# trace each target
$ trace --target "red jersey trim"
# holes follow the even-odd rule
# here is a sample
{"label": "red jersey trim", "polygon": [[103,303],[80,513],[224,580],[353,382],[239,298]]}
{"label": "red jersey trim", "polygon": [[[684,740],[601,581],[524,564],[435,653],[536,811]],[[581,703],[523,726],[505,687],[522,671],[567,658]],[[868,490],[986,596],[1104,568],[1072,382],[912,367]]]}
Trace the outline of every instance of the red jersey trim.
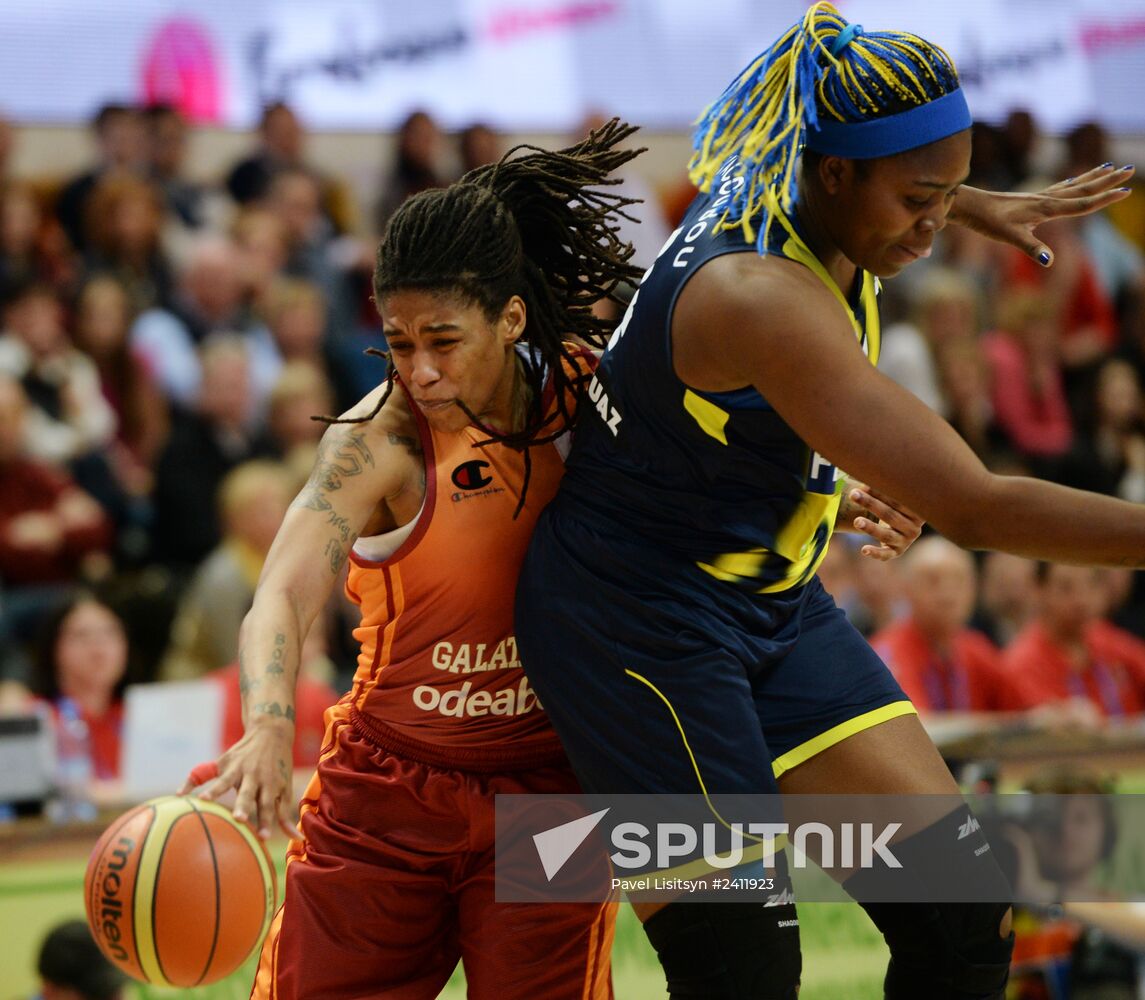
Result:
{"label": "red jersey trim", "polygon": [[373,569],[388,566],[409,554],[428,530],[435,509],[437,488],[436,479],[436,458],[432,435],[424,415],[404,385],[394,374],[394,382],[405,395],[416,423],[420,442],[423,449],[425,468],[426,494],[413,531],[394,553],[383,561],[373,561],[358,555],[351,546],[349,557],[357,566]]}

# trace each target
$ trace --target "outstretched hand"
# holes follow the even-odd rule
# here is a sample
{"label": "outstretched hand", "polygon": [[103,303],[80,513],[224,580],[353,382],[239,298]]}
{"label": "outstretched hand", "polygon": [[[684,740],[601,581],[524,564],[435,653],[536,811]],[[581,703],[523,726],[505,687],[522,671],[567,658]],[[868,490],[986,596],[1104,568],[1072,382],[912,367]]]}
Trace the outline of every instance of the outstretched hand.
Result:
{"label": "outstretched hand", "polygon": [[[848,505],[844,515],[856,531],[870,536],[877,544],[864,544],[859,551],[862,555],[881,561],[887,561],[902,555],[919,536],[925,523],[924,519],[897,501],[872,489],[864,484],[852,484],[848,489],[844,499]],[[863,516],[863,510],[870,516]]]}
{"label": "outstretched hand", "polygon": [[1048,267],[1053,264],[1053,250],[1033,234],[1037,226],[1053,219],[1090,214],[1124,199],[1130,192],[1126,185],[1135,172],[1132,166],[1114,169],[1112,164],[1104,164],[1076,177],[1058,182],[1040,191],[1027,193],[987,191],[963,185],[958,190],[948,221],[961,225],[999,242],[1013,245],[1043,266]]}
{"label": "outstretched hand", "polygon": [[291,812],[291,770],[293,725],[259,725],[248,728],[243,737],[220,756],[216,764],[202,764],[193,769],[177,794],[194,793],[207,801],[217,800],[232,789],[237,792],[232,812],[236,819],[250,822],[262,839],[268,839],[274,823],[290,838],[299,837]]}

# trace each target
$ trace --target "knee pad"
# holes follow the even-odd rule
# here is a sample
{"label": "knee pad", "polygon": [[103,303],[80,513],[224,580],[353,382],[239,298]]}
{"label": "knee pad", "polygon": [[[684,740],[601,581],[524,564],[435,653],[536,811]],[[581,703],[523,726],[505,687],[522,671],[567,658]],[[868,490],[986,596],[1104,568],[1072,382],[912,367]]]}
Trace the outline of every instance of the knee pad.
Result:
{"label": "knee pad", "polygon": [[867,903],[862,905],[886,939],[891,955],[884,986],[886,1000],[916,1000],[919,996],[932,1000],[1001,1000],[1007,983],[1014,938],[1012,931],[1005,939],[999,935],[1000,926],[1009,908],[1006,903],[937,903],[933,904]]}
{"label": "knee pad", "polygon": [[801,971],[798,923],[793,903],[769,906],[760,903],[674,902],[655,913],[643,925],[664,969],[670,1000],[796,1000]]}
{"label": "knee pad", "polygon": [[1012,891],[978,822],[967,805],[962,805],[926,828],[888,846],[902,867],[895,869],[879,866],[859,870],[848,879],[842,887],[859,902],[933,903],[938,902],[1012,902]]}
{"label": "knee pad", "polygon": [[1001,937],[999,931],[1012,901],[1010,888],[970,810],[964,805],[915,835],[890,845],[903,867],[891,873],[868,870],[857,872],[843,886],[862,905],[884,936],[891,953],[885,985],[886,1000],[905,1000],[924,996],[936,1000],[994,1000],[1001,997],[1007,982],[1014,934]]}

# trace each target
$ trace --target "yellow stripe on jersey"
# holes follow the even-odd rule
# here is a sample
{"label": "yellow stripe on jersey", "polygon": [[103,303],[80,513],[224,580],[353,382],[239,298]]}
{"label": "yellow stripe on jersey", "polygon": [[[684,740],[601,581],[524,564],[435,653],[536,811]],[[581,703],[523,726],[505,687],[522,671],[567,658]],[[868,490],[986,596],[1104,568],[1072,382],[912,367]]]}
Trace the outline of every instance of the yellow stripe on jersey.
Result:
{"label": "yellow stripe on jersey", "polygon": [[814,273],[842,305],[858,340],[873,365],[878,362],[881,346],[881,331],[877,303],[878,279],[868,272],[863,272],[863,285],[859,296],[864,312],[864,324],[859,324],[845,296],[823,265],[802,240],[784,213],[778,211],[775,216],[787,232],[789,237],[782,247],[782,255],[805,266]]}
{"label": "yellow stripe on jersey", "polygon": [[808,492],[804,493],[794,512],[776,537],[772,550],[793,564],[809,561],[814,555],[812,543],[821,525],[826,523],[832,527],[841,498],[837,491],[831,494]]}
{"label": "yellow stripe on jersey", "polygon": [[697,563],[698,567],[723,582],[735,582],[744,579],[754,579],[759,576],[770,552],[764,548],[756,548],[745,552],[724,554],[717,557],[713,563]]}
{"label": "yellow stripe on jersey", "polygon": [[825,556],[841,500],[841,491],[845,482],[841,478],[832,494],[805,492],[797,509],[776,538],[775,551],[790,562],[782,578],[774,583],[760,589],[759,593],[776,593],[807,582],[813,574]]}
{"label": "yellow stripe on jersey", "polygon": [[759,589],[758,593],[777,593],[806,582],[818,567],[825,555],[839,507],[844,480],[840,480],[833,494],[805,492],[795,511],[777,537],[774,549],[756,548],[747,551],[722,554],[709,563],[698,562],[696,566],[725,583],[759,579],[770,556],[777,555],[788,563],[781,578]]}
{"label": "yellow stripe on jersey", "polygon": [[866,352],[871,363],[877,365],[881,354],[881,326],[878,307],[878,291],[880,286],[879,279],[867,273],[864,277],[864,285],[861,296],[861,300],[865,314],[865,330],[867,341]]}
{"label": "yellow stripe on jersey", "polygon": [[725,432],[725,427],[730,417],[729,413],[715,404],[699,395],[690,389],[685,389],[683,402],[685,410],[694,418],[699,426],[704,432],[724,445],[728,444]]}

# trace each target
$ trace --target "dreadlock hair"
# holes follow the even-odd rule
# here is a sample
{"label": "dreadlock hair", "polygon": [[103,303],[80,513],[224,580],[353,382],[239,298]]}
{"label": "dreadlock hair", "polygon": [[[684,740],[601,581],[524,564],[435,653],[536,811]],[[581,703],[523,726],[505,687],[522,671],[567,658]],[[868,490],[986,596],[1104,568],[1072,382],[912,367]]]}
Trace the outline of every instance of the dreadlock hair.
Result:
{"label": "dreadlock hair", "polygon": [[[637,200],[601,189],[621,182],[610,174],[644,150],[616,148],[637,129],[615,119],[563,151],[549,151],[530,145],[515,146],[497,163],[476,168],[447,188],[425,191],[407,199],[391,218],[377,252],[372,291],[376,302],[399,290],[423,290],[457,295],[481,308],[490,322],[497,318],[512,295],[519,295],[526,305],[526,326],[520,341],[531,349],[519,355],[531,393],[524,427],[502,433],[483,425],[460,399],[457,404],[490,438],[525,451],[525,483],[517,512],[522,508],[531,468],[528,447],[553,440],[570,428],[575,420],[566,400],[580,388],[566,340],[571,337],[602,348],[611,332],[611,323],[592,314],[592,303],[603,297],[619,302],[618,285],[638,282],[641,270],[629,262],[634,248],[620,239],[618,220]],[[544,405],[546,371],[552,374],[556,410],[546,418]],[[367,421],[379,412],[393,388],[392,365],[385,390],[371,415],[346,422]]]}
{"label": "dreadlock hair", "polygon": [[820,117],[853,124],[906,111],[959,89],[956,69],[944,50],[912,34],[898,31],[863,32],[859,25],[850,25],[829,2],[818,2],[801,19],[746,67],[698,120],[689,170],[692,181],[706,192],[729,157],[737,154],[744,182],[730,201],[719,226],[726,228],[742,227],[747,241],[755,239],[755,222],[765,213],[756,246],[765,253],[767,235],[775,212],[789,213],[798,195],[797,167],[801,153],[810,166],[819,154],[803,150],[807,129],[816,127]]}

